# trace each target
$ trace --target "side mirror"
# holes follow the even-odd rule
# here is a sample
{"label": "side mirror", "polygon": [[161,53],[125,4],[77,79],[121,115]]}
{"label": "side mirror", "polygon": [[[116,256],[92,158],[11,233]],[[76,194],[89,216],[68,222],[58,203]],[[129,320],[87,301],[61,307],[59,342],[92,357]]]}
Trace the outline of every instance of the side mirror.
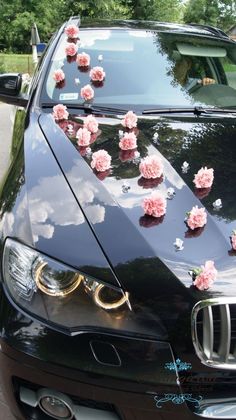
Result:
{"label": "side mirror", "polygon": [[0,101],[10,104],[18,106],[23,106],[24,108],[27,104],[28,100],[26,96],[20,93],[22,84],[22,75],[19,73],[8,73],[4,74],[0,74]]}
{"label": "side mirror", "polygon": [[20,92],[21,87],[22,83],[22,78],[21,74],[17,73],[9,73],[5,74],[1,74],[0,77],[0,94],[12,95],[17,96]]}

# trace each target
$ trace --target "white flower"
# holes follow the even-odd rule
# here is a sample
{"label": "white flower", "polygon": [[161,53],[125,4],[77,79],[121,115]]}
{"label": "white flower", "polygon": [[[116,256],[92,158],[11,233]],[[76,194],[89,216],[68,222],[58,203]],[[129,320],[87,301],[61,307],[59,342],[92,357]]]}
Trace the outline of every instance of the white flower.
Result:
{"label": "white flower", "polygon": [[178,250],[182,250],[184,249],[183,242],[184,244],[183,240],[179,239],[181,238],[176,238],[175,243],[174,241],[174,245],[177,251]]}
{"label": "white flower", "polygon": [[188,162],[184,161],[181,168],[183,173],[187,173],[190,167]]}
{"label": "white flower", "polygon": [[81,83],[79,78],[75,78],[75,84],[78,85]]}
{"label": "white flower", "polygon": [[168,199],[172,199],[174,197],[175,193],[175,191],[173,187],[169,187],[167,190],[167,197]]}
{"label": "white flower", "polygon": [[217,200],[213,202],[213,206],[215,210],[217,210],[221,208],[222,206],[222,200],[221,199],[217,199]]}
{"label": "white flower", "polygon": [[104,55],[100,54],[98,56],[98,61],[103,61],[103,56]]}
{"label": "white flower", "polygon": [[123,138],[124,134],[123,130],[119,130],[118,135],[119,135],[119,139]]}

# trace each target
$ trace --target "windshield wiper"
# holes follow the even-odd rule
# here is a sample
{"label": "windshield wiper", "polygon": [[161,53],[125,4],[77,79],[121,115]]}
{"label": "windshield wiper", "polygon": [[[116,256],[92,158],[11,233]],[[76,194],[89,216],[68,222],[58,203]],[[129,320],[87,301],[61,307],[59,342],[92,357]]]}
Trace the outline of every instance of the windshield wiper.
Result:
{"label": "windshield wiper", "polygon": [[236,109],[216,108],[191,107],[187,108],[176,108],[172,107],[174,108],[166,108],[148,109],[143,111],[142,113],[143,115],[160,114],[182,114],[191,113],[197,116],[199,116],[203,114],[230,114],[235,115],[236,111]]}
{"label": "windshield wiper", "polygon": [[[86,114],[87,112],[88,114],[92,113],[105,113],[120,114],[124,114],[128,112],[128,109],[109,107],[97,105],[87,104],[77,104],[67,103],[69,104],[65,104],[68,109],[73,109],[84,110]],[[52,108],[56,105],[58,105],[55,103],[42,103],[41,107],[44,108]]]}

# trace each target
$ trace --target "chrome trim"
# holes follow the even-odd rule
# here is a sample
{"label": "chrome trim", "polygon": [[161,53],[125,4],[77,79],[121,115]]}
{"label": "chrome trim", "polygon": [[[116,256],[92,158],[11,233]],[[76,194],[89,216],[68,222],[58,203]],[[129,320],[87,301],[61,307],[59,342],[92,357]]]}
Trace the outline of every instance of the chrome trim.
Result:
{"label": "chrome trim", "polygon": [[236,418],[236,402],[235,398],[225,398],[219,399],[215,398],[217,399],[207,399],[203,400],[200,402],[200,406],[198,410],[193,413],[197,415],[197,416],[206,418],[217,419],[232,419]]}
{"label": "chrome trim", "polygon": [[[37,391],[33,391],[29,389],[24,387],[20,387],[20,400],[24,403],[32,407],[38,407],[45,413],[47,412],[41,407],[40,402],[41,399],[48,396],[57,398],[63,402],[67,407],[70,411],[71,415],[66,419],[68,420],[72,419],[79,420],[86,420],[90,419],[97,420],[119,420],[118,416],[115,413],[100,409],[97,409],[75,404],[72,401],[67,395],[57,391],[50,389],[42,388]],[[58,419],[58,417],[50,416],[52,418]]]}
{"label": "chrome trim", "polygon": [[[230,305],[236,305],[236,297],[226,297],[224,298],[214,298],[200,301],[193,307],[191,317],[191,327],[193,344],[197,355],[203,364],[209,367],[220,369],[227,369],[236,370],[236,347],[233,353],[230,353],[231,339],[231,324]],[[219,306],[220,316],[220,343],[218,349],[214,349],[214,335],[215,331],[213,307]],[[203,311],[203,337],[202,341],[198,336],[197,323],[198,316],[200,311]]]}

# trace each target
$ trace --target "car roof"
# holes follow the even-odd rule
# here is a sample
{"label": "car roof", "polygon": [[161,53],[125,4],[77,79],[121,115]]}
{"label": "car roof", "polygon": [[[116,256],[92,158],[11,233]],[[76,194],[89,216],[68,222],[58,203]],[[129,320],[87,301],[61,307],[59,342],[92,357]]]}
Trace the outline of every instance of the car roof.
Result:
{"label": "car roof", "polygon": [[192,34],[196,35],[209,36],[223,39],[228,40],[230,39],[227,34],[223,31],[221,29],[206,25],[190,24],[183,24],[163,22],[152,21],[138,20],[121,20],[117,19],[111,20],[106,19],[94,20],[82,19],[80,23],[80,17],[72,17],[69,21],[71,24],[73,20],[79,25],[81,29],[98,28],[98,29],[105,28],[110,28],[141,30],[150,30],[162,32],[170,32]]}

